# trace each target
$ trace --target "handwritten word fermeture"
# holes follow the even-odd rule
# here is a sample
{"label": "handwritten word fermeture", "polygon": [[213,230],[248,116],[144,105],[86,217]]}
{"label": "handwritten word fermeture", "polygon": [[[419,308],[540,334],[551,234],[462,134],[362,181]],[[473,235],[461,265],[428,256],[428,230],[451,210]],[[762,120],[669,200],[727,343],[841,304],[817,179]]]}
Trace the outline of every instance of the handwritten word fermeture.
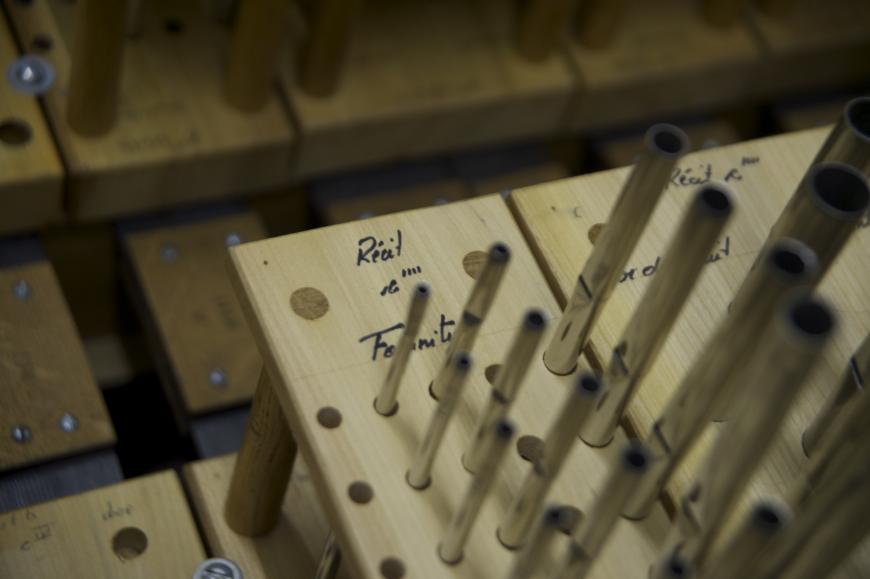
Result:
{"label": "handwritten word fermeture", "polygon": [[[372,332],[361,337],[358,342],[362,344],[370,341],[371,347],[371,360],[376,361],[379,357],[388,358],[392,356],[395,350],[395,343],[388,342],[388,338],[397,340],[401,333],[398,331],[404,329],[405,323],[400,322],[383,329]],[[444,314],[440,314],[438,326],[432,333],[432,337],[424,337],[422,332],[413,345],[413,350],[421,350],[435,347],[448,342],[452,339],[453,333],[449,330],[455,326],[455,321],[447,318]]]}

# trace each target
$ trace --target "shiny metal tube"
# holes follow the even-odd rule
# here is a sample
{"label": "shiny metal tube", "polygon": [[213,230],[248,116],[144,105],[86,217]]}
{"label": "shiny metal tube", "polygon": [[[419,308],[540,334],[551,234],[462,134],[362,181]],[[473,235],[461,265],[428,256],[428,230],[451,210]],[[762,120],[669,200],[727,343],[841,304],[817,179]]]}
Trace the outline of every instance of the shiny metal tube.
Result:
{"label": "shiny metal tube", "polygon": [[609,219],[585,264],[544,356],[545,366],[554,373],[564,375],[571,373],[603,306],[609,298],[621,275],[626,264],[654,210],[671,176],[672,170],[680,156],[688,150],[688,138],[681,130],[671,125],[659,124],[650,128],[645,135],[645,148],[622,190],[610,214]]}
{"label": "shiny metal tube", "polygon": [[408,361],[431,295],[431,289],[427,283],[420,283],[415,286],[412,296],[404,331],[397,344],[388,373],[374,402],[375,409],[380,414],[386,416],[392,415],[397,409],[397,397],[402,378],[407,367]]}
{"label": "shiny metal tube", "polygon": [[676,321],[709,256],[712,247],[721,234],[732,213],[734,195],[728,187],[718,184],[711,184],[698,189],[690,203],[675,234],[670,241],[659,269],[646,290],[612,353],[611,359],[603,378],[606,392],[601,402],[584,427],[580,437],[591,446],[603,446],[609,443],[635,391],[653,364],[673,325]]}
{"label": "shiny metal tube", "polygon": [[745,371],[738,371],[733,378],[751,386],[751,394],[743,397],[733,419],[728,423],[707,455],[706,467],[697,486],[699,532],[686,541],[685,552],[698,569],[703,566],[710,549],[717,540],[729,515],[760,461],[773,441],[793,402],[830,340],[836,324],[830,306],[797,290],[800,295],[789,297],[766,332],[759,337],[757,350],[749,360]]}
{"label": "shiny metal tube", "polygon": [[801,240],[816,253],[819,263],[818,276],[822,278],[867,212],[870,196],[866,178],[859,169],[840,163],[826,162],[811,166],[771,230],[769,240],[787,237]]}
{"label": "shiny metal tube", "polygon": [[853,99],[847,103],[838,122],[834,127],[812,163],[813,165],[825,162],[837,162],[853,166],[863,172],[865,176],[870,176],[870,97],[865,96]]}
{"label": "shiny metal tube", "polygon": [[867,334],[855,353],[851,356],[835,390],[827,400],[825,405],[802,435],[802,442],[804,451],[807,456],[812,456],[820,441],[831,428],[846,406],[858,396],[864,394],[865,379],[870,378],[870,334]]}
{"label": "shiny metal tube", "polygon": [[417,450],[411,467],[406,476],[407,481],[413,488],[420,489],[426,488],[430,482],[431,469],[449,423],[454,413],[464,385],[472,367],[472,359],[469,353],[460,352],[453,357],[446,380],[447,385],[444,395],[438,404],[430,421],[423,439]]}
{"label": "shiny metal tube", "polygon": [[485,318],[494,301],[509,262],[511,253],[507,245],[503,243],[496,243],[489,250],[487,260],[476,281],[464,308],[459,322],[447,349],[444,364],[431,385],[431,393],[437,399],[441,398],[447,385],[447,378],[449,364],[456,352],[471,352],[478,333]]}
{"label": "shiny metal tube", "polygon": [[552,540],[565,524],[564,510],[557,506],[552,506],[546,509],[539,523],[531,534],[526,545],[516,557],[514,564],[508,575],[508,579],[529,579],[537,572],[546,556]]}
{"label": "shiny metal tube", "polygon": [[651,446],[655,459],[636,498],[632,501],[624,515],[634,518],[644,518],[657,499],[660,491],[718,409],[723,407],[745,389],[746,385],[728,379],[734,370],[745,365],[745,357],[751,354],[753,344],[772,318],[780,301],[791,289],[804,286],[815,278],[815,255],[803,244],[795,240],[779,239],[764,249],[764,256],[746,276],[732,304],[730,313],[720,324],[705,348],[696,358],[662,413],[644,440]]}
{"label": "shiny metal tube", "polygon": [[647,468],[651,458],[646,448],[640,442],[629,442],[621,451],[591,511],[574,534],[574,542],[579,549],[573,547],[564,566],[568,577],[572,579],[584,579],[592,567],[619,519],[626,502],[631,495],[641,475]]}
{"label": "shiny metal tube", "polygon": [[493,426],[487,437],[487,456],[479,472],[475,474],[458,509],[454,515],[445,534],[444,538],[438,547],[438,553],[442,560],[451,564],[458,563],[462,557],[464,547],[482,506],[498,472],[498,468],[513,437],[515,429],[512,423],[508,419],[503,419]]}
{"label": "shiny metal tube", "polygon": [[579,376],[546,436],[542,453],[529,470],[498,531],[498,536],[502,543],[511,548],[517,548],[523,545],[533,522],[540,512],[548,491],[559,472],[583,423],[596,403],[602,391],[600,381],[591,373],[585,372]]}
{"label": "shiny metal tube", "polygon": [[521,328],[517,333],[503,363],[497,372],[493,385],[493,394],[480,416],[469,448],[462,458],[464,467],[472,473],[477,471],[484,458],[483,440],[485,435],[496,421],[506,416],[527,373],[546,326],[546,319],[543,312],[535,308],[525,314]]}
{"label": "shiny metal tube", "polygon": [[330,530],[315,572],[314,579],[334,579],[337,577],[341,561],[341,551],[335,539],[334,533]]}
{"label": "shiny metal tube", "polygon": [[700,574],[701,579],[732,579],[740,577],[751,577],[757,569],[757,557],[765,551],[776,537],[780,535],[790,523],[792,517],[790,509],[779,501],[763,500],[755,504],[744,521],[723,546],[715,552]]}

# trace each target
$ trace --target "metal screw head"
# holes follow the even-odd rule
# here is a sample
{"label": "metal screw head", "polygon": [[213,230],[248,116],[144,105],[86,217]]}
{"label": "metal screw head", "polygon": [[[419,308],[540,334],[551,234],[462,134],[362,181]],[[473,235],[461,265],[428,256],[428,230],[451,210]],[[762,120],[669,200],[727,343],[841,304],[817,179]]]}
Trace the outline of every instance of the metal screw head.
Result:
{"label": "metal screw head", "polygon": [[32,288],[26,280],[22,279],[14,283],[12,287],[12,291],[14,296],[20,300],[23,301],[27,300],[32,294]]}
{"label": "metal screw head", "polygon": [[160,251],[160,255],[163,262],[168,263],[172,263],[176,261],[179,253],[177,247],[170,243],[166,243],[161,247]]}
{"label": "metal screw head", "polygon": [[213,368],[209,373],[209,381],[212,385],[216,387],[221,388],[226,386],[228,381],[226,372],[221,368]]}
{"label": "metal screw head", "polygon": [[205,561],[198,567],[193,576],[193,579],[243,579],[243,575],[239,567],[233,562],[227,559],[221,558],[213,558]]}
{"label": "metal screw head", "polygon": [[61,417],[58,423],[59,427],[65,432],[70,433],[75,431],[78,427],[78,419],[73,415],[69,413],[64,413]]}
{"label": "metal screw head", "polygon": [[226,247],[230,247],[238,245],[242,242],[241,237],[236,232],[231,232],[226,235],[225,240]]}
{"label": "metal screw head", "polygon": [[43,58],[35,55],[24,55],[11,63],[7,69],[7,80],[13,88],[23,93],[31,95],[40,95],[46,92],[52,85],[55,79],[55,71],[50,62]]}
{"label": "metal screw head", "polygon": [[13,440],[19,443],[25,443],[29,442],[32,438],[32,431],[27,425],[23,424],[18,424],[13,427],[11,431],[11,436]]}

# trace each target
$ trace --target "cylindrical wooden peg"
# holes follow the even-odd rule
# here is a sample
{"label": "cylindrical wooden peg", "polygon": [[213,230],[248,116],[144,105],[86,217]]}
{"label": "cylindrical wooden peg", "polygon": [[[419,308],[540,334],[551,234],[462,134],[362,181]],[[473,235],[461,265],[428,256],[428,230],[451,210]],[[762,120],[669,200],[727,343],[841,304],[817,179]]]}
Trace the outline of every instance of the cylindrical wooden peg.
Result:
{"label": "cylindrical wooden peg", "polygon": [[282,41],[282,36],[287,24],[287,0],[243,0],[239,7],[233,34],[224,82],[224,91],[227,101],[233,106],[243,111],[255,111],[265,106],[273,93],[273,83]]}
{"label": "cylindrical wooden peg", "polygon": [[296,454],[296,446],[277,397],[264,370],[260,376],[245,434],[237,457],[225,506],[225,516],[227,523],[235,532],[248,537],[258,536],[269,532],[277,522],[285,492],[288,484]]}
{"label": "cylindrical wooden peg", "polygon": [[340,83],[342,69],[351,39],[354,20],[359,9],[360,0],[318,0],[313,6],[309,21],[309,34],[301,55],[299,66],[299,83],[303,90],[312,96],[325,97],[335,93]]}
{"label": "cylindrical wooden peg", "polygon": [[563,37],[577,0],[532,0],[526,3],[519,16],[518,31],[518,43],[517,48],[520,55],[530,61],[541,61],[551,55]]}
{"label": "cylindrical wooden peg", "polygon": [[126,25],[126,2],[119,0],[79,0],[76,7],[72,56],[67,99],[67,122],[74,131],[85,136],[98,136],[107,132],[116,122],[122,70],[123,48]]}

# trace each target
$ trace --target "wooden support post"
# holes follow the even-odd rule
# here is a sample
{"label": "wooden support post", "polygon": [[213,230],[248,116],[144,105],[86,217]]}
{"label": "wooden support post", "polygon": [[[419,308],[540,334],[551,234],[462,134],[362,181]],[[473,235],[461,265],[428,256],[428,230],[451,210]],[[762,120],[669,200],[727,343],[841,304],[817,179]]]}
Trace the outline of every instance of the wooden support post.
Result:
{"label": "wooden support post", "polygon": [[96,136],[106,133],[116,123],[122,68],[123,47],[126,25],[125,13],[127,3],[117,0],[80,0],[76,8],[74,36],[67,105],[67,122],[74,131],[84,136]]}
{"label": "wooden support post", "polygon": [[314,3],[309,22],[309,34],[301,55],[298,81],[303,90],[312,96],[323,97],[333,94],[338,87],[345,58],[350,42],[353,24],[360,0],[319,0]]}
{"label": "wooden support post", "polygon": [[624,8],[624,0],[583,0],[580,5],[577,21],[577,39],[583,47],[591,49],[602,49],[607,47],[612,41],[621,22]]}
{"label": "wooden support post", "polygon": [[734,25],[740,17],[744,6],[744,0],[702,0],[702,11],[704,19],[709,25],[716,27],[726,27]]}
{"label": "wooden support post", "polygon": [[237,456],[229,491],[225,505],[225,516],[227,523],[235,532],[245,536],[253,537],[267,533],[276,525],[296,454],[296,444],[291,434],[279,402],[264,369],[261,374],[241,448]]}
{"label": "wooden support post", "polygon": [[269,100],[272,91],[282,39],[287,22],[286,14],[287,0],[245,0],[240,4],[233,35],[224,83],[224,90],[227,101],[233,106],[243,111],[254,111],[263,107]]}
{"label": "wooden support post", "polygon": [[576,4],[576,0],[534,0],[527,3],[520,17],[518,28],[518,43],[517,48],[520,55],[531,61],[540,61],[545,59],[553,52],[561,38]]}

